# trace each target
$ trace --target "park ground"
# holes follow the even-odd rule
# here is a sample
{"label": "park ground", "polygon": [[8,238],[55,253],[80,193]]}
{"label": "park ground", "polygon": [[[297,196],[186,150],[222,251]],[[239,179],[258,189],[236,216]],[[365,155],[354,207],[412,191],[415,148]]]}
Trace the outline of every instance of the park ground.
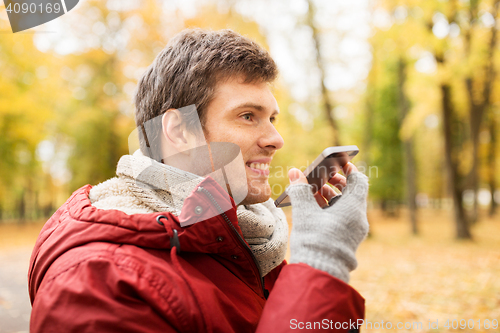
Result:
{"label": "park ground", "polygon": [[[401,221],[402,213],[400,218],[388,218],[377,212],[371,212],[369,218],[371,223],[372,235],[358,249],[358,268],[353,273],[350,282],[366,300],[366,321],[372,323],[372,327],[363,327],[365,332],[404,331],[419,332],[500,332],[500,328],[486,330],[484,324],[491,324],[493,319],[500,320],[500,218],[484,220],[473,227],[474,241],[458,241],[454,239],[454,227],[450,211],[427,210],[420,213],[420,223],[421,235],[416,237],[411,235],[409,222]],[[388,321],[393,327],[402,322],[412,329],[388,329]],[[437,320],[439,329],[429,329],[429,321],[435,326]],[[383,329],[375,329],[383,320],[386,324]],[[420,329],[418,323],[423,323]]]}
{"label": "park ground", "polygon": [[[369,211],[371,236],[362,243],[357,252],[358,267],[351,275],[351,285],[366,299],[366,324],[361,328],[363,332],[500,332],[500,328],[491,328],[494,319],[500,322],[500,218],[486,218],[472,228],[474,239],[470,241],[455,241],[451,212],[442,210],[425,210],[420,213],[420,236],[412,236],[403,210],[398,217],[385,217],[380,211]],[[26,278],[30,253],[43,222],[20,225],[9,223],[0,224],[0,333],[28,332],[30,308]],[[429,329],[429,321],[435,328],[437,323],[438,329]],[[397,329],[398,322],[400,327],[406,325],[408,329]],[[287,208],[287,216],[291,213]]]}

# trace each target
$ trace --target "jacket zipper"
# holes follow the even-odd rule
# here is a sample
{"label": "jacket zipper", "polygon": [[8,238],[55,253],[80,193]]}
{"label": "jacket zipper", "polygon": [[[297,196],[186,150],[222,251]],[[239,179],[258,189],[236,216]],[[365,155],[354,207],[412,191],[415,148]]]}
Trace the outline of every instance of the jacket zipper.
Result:
{"label": "jacket zipper", "polygon": [[260,279],[260,285],[265,299],[267,299],[269,292],[265,288],[264,277],[261,276],[261,270],[259,266],[256,258],[249,246],[246,243],[241,235],[237,231],[231,221],[223,211],[215,199],[208,190],[200,186],[199,186],[197,191],[203,191],[206,195],[216,207],[220,215],[222,215],[227,224],[229,225],[233,232],[238,238],[240,242],[247,251],[251,256],[256,267],[258,271]]}

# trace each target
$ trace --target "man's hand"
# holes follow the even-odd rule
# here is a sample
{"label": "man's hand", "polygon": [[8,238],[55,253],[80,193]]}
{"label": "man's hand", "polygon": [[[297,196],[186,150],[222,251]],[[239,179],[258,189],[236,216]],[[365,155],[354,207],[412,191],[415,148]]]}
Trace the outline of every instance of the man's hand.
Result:
{"label": "man's hand", "polygon": [[[355,165],[350,162],[343,167],[343,172],[346,176],[337,173],[327,182],[332,185],[342,192],[346,185],[346,177],[350,174],[354,172],[359,172]],[[323,208],[327,206],[329,201],[338,195],[329,185],[325,184],[314,196],[319,206]],[[297,184],[308,184],[307,180],[303,173],[297,168],[292,168],[288,174],[290,181],[290,185]]]}
{"label": "man's hand", "polygon": [[352,163],[348,163],[343,169],[346,178],[338,173],[328,182],[342,191],[342,197],[329,207],[328,202],[337,195],[331,187],[324,185],[322,189],[313,195],[311,187],[307,182],[306,178],[300,170],[294,168],[289,171],[290,185],[287,191],[292,203],[292,220],[293,226],[290,241],[291,256],[290,263],[304,262],[315,268],[325,271],[347,283],[349,279],[349,272],[356,268],[357,264],[355,256],[355,251],[368,232],[368,222],[366,216],[366,198],[368,191],[368,179],[364,174],[360,173]]}

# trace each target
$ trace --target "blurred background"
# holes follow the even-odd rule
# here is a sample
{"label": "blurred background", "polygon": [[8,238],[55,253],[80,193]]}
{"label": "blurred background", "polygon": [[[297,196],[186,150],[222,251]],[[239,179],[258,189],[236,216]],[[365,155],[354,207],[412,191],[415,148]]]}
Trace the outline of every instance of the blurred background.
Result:
{"label": "blurred background", "polygon": [[[272,88],[282,111],[277,126],[286,143],[273,160],[270,180],[275,199],[288,184],[287,169],[293,166],[304,169],[326,146],[357,144],[361,152],[353,161],[370,179],[369,209],[370,235],[358,250],[359,268],[352,273],[351,284],[365,297],[368,322],[421,322],[423,326],[400,330],[416,332],[445,332],[460,329],[470,332],[500,332],[497,328],[483,326],[500,318],[500,142],[500,46],[498,42],[500,0],[166,0],[115,0],[103,1],[85,0],[60,18],[24,32],[11,33],[5,6],[0,7],[0,333],[28,331],[30,307],[25,279],[31,250],[43,223],[76,189],[86,184],[96,184],[114,176],[118,159],[128,152],[127,137],[134,128],[132,97],[139,77],[172,36],[183,29],[195,27],[214,29],[230,28],[257,41],[270,51],[282,74]],[[364,332],[381,332],[388,328],[363,327]],[[430,329],[427,322],[439,320],[439,330]]]}

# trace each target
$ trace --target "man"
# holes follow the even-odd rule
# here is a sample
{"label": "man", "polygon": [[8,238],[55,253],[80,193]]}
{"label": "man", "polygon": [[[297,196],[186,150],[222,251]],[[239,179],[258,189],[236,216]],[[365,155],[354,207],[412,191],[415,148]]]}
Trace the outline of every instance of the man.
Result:
{"label": "man", "polygon": [[[277,76],[276,65],[267,52],[250,40],[229,30],[217,31],[185,30],[172,39],[139,81],[135,102],[141,150],[121,158],[117,167],[117,177],[93,187],[88,185],[76,191],[44,226],[33,251],[29,274],[29,290],[32,303],[31,332],[280,332],[298,328],[331,329],[356,332],[356,321],[364,316],[364,299],[348,285],[349,274],[356,266],[355,251],[367,232],[366,208],[367,180],[351,163],[343,167],[347,178],[337,175],[329,182],[345,190],[341,198],[329,208],[327,202],[336,194],[327,186],[314,196],[303,174],[295,168],[288,173],[292,184],[288,191],[292,202],[293,225],[290,245],[291,255],[289,265],[284,260],[289,232],[283,212],[272,204],[268,180],[270,159],[285,143],[272,124],[280,110],[268,86]],[[238,146],[238,163],[234,163],[240,181],[230,182],[234,175],[230,169],[217,179],[215,146],[225,143]],[[210,178],[193,171],[204,162],[211,167]],[[204,160],[194,156],[196,151],[209,152]],[[235,197],[245,194],[238,207]],[[180,159],[187,169],[175,167]]]}

